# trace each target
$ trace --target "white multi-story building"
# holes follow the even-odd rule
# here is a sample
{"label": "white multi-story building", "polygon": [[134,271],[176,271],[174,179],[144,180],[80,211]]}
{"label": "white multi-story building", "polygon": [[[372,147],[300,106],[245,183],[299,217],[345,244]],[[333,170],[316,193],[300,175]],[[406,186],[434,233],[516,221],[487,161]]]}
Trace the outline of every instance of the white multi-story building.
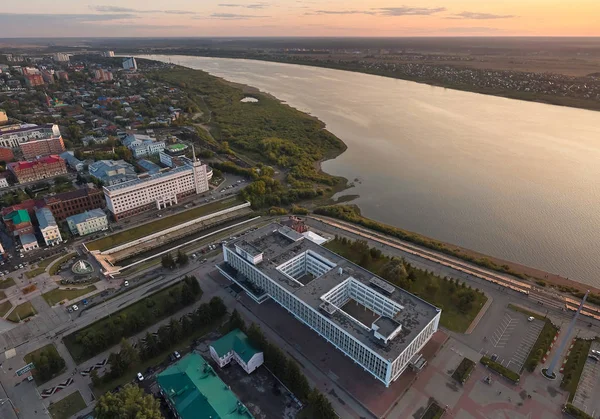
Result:
{"label": "white multi-story building", "polygon": [[58,125],[54,124],[48,124],[40,126],[33,124],[9,125],[0,127],[0,147],[18,148],[20,144],[24,143],[30,140],[39,139],[46,139],[54,137],[60,137],[61,135]]}
{"label": "white multi-story building", "polygon": [[223,245],[224,258],[225,262],[218,266],[223,275],[243,288],[252,299],[259,303],[271,298],[300,321],[312,329],[369,373],[388,386],[402,374],[408,366],[419,369],[425,362],[419,353],[438,328],[441,310],[402,289],[397,287],[310,240],[290,228],[274,223],[255,231],[246,233],[242,238]]}
{"label": "white multi-story building", "polygon": [[143,212],[153,208],[160,209],[177,204],[179,199],[195,194],[200,194],[209,190],[209,186],[206,165],[197,160],[193,160],[188,164],[169,170],[151,175],[140,175],[138,179],[110,186],[104,186],[104,191],[107,207],[116,220]]}
{"label": "white multi-story building", "polygon": [[40,230],[47,246],[53,246],[62,242],[62,238],[58,226],[52,213],[48,207],[42,207],[35,212],[39,225]]}
{"label": "white multi-story building", "polygon": [[106,214],[100,209],[95,209],[93,210],[71,216],[66,218],[67,224],[72,234],[76,234],[82,236],[100,231],[108,230],[108,220]]}
{"label": "white multi-story building", "polygon": [[4,177],[0,177],[0,189],[5,188],[9,186],[9,184],[6,178]]}
{"label": "white multi-story building", "polygon": [[136,61],[134,57],[129,57],[124,59],[122,65],[124,69],[129,70],[137,70],[137,65]]}
{"label": "white multi-story building", "polygon": [[102,54],[103,57],[114,57],[115,55],[114,51],[108,50],[109,51],[104,51]]}
{"label": "white multi-story building", "polygon": [[70,57],[69,54],[58,52],[60,53],[54,53],[53,56],[53,60],[59,62],[66,62],[70,61]]}

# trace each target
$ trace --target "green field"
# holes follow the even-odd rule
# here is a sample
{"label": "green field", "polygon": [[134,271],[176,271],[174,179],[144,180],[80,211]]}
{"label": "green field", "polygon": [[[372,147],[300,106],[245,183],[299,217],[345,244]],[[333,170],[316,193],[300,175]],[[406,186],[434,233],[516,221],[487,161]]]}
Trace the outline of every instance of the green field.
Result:
{"label": "green field", "polygon": [[[416,295],[430,303],[442,309],[440,324],[453,331],[465,332],[488,299],[484,294],[447,280],[434,275],[428,272],[417,269],[412,269],[413,279],[400,282],[389,281],[396,285]],[[325,247],[372,272],[385,278],[384,272],[386,265],[390,262],[390,258],[384,255],[377,258],[369,257],[365,259],[365,253],[369,253],[369,250],[344,243],[340,240],[333,240],[325,244]],[[469,294],[473,300],[470,305],[461,310],[457,304],[463,294]]]}
{"label": "green field", "polygon": [[16,323],[23,320],[36,314],[36,312],[31,303],[28,301],[19,305],[11,312],[7,318],[9,320]]}
{"label": "green field", "polygon": [[57,288],[46,293],[42,294],[42,296],[50,306],[52,306],[66,299],[71,300],[75,299],[79,297],[92,292],[97,289],[95,285],[91,285],[84,288],[73,288],[69,289]]}
{"label": "green field", "polygon": [[48,409],[53,419],[67,419],[74,415],[78,412],[86,408],[86,404],[84,400],[79,391],[76,391],[55,403],[51,404]]}
{"label": "green field", "polygon": [[45,272],[45,268],[39,267],[27,272],[25,272],[26,277],[29,279],[31,279]]}
{"label": "green field", "polygon": [[568,401],[572,401],[578,386],[580,378],[584,368],[588,355],[591,346],[592,340],[576,339],[563,370],[563,378],[560,387],[570,393]]}
{"label": "green field", "polygon": [[0,304],[0,317],[3,317],[12,307],[12,303],[8,300]]}
{"label": "green field", "polygon": [[0,289],[5,289],[15,285],[15,282],[13,278],[12,278],[9,277],[4,280],[1,280],[0,283]]}
{"label": "green field", "polygon": [[204,205],[166,217],[129,229],[105,237],[85,244],[89,251],[98,250],[103,251],[114,247],[178,225],[197,218],[238,205],[242,203],[236,196]]}

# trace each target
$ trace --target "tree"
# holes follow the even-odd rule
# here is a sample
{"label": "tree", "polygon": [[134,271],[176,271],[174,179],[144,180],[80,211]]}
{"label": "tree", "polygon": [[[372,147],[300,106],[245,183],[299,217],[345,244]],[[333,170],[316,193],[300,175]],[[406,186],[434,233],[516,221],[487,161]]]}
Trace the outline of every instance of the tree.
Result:
{"label": "tree", "polygon": [[179,250],[177,254],[177,263],[179,266],[183,266],[187,264],[189,260],[189,259],[188,255],[180,250]]}
{"label": "tree", "polygon": [[151,395],[145,393],[140,387],[131,384],[127,384],[117,393],[108,392],[98,399],[94,412],[96,419],[162,419],[163,417],[160,411],[159,402]]}
{"label": "tree", "polygon": [[310,392],[308,397],[309,405],[312,413],[312,417],[316,419],[333,419],[337,418],[335,411],[332,406],[328,399],[320,392],[315,388]]}
{"label": "tree", "polygon": [[260,349],[264,349],[266,345],[267,341],[262,332],[259,325],[252,323],[248,329],[247,333],[246,333],[251,343],[255,346]]}
{"label": "tree", "polygon": [[120,353],[121,359],[124,365],[128,368],[135,363],[139,361],[139,353],[126,338],[122,338],[121,343],[121,348]]}
{"label": "tree", "polygon": [[158,354],[160,350],[158,337],[154,334],[147,332],[144,338],[142,349],[142,353],[146,359],[150,358]]}
{"label": "tree", "polygon": [[223,301],[220,297],[214,297],[210,300],[209,304],[211,313],[211,318],[216,319],[224,315],[227,311],[226,307]]}
{"label": "tree", "polygon": [[246,330],[245,322],[244,321],[241,317],[239,313],[236,309],[234,309],[228,322],[228,327],[226,328],[230,331],[237,329],[244,331]]}
{"label": "tree", "polygon": [[184,278],[184,282],[188,284],[194,296],[198,297],[202,295],[202,290],[195,276],[185,276]]}
{"label": "tree", "polygon": [[176,263],[173,257],[170,253],[166,253],[161,259],[161,263],[163,267],[168,269],[172,269],[176,267]]}
{"label": "tree", "polygon": [[67,136],[70,140],[79,141],[82,137],[81,128],[77,125],[73,124],[68,126],[66,132]]}
{"label": "tree", "polygon": [[179,341],[183,336],[183,329],[181,323],[176,319],[172,318],[170,322],[169,323],[169,332],[170,343],[174,343]]}
{"label": "tree", "polygon": [[94,387],[98,387],[102,382],[101,378],[99,377],[96,369],[94,369],[90,372],[90,376],[92,383]]}

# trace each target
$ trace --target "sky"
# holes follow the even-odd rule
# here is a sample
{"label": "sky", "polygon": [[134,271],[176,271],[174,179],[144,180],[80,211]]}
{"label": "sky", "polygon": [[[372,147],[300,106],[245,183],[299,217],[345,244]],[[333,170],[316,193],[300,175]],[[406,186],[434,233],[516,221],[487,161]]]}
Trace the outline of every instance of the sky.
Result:
{"label": "sky", "polygon": [[4,0],[0,15],[0,38],[29,37],[105,37],[110,36],[137,37],[218,36],[378,36],[383,37],[406,36],[600,36],[600,0],[320,0],[139,0],[101,1],[90,3],[85,0],[30,0],[24,1]]}

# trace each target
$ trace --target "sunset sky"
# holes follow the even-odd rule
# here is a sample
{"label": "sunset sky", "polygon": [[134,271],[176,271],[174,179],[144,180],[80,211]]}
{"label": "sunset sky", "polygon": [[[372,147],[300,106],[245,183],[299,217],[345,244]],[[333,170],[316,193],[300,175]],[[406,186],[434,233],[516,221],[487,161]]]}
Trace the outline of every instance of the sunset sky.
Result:
{"label": "sunset sky", "polygon": [[0,15],[0,37],[131,36],[466,36],[537,36],[600,36],[600,0],[399,0],[245,0],[128,0],[92,3],[79,0],[29,0],[25,2],[5,0]]}

